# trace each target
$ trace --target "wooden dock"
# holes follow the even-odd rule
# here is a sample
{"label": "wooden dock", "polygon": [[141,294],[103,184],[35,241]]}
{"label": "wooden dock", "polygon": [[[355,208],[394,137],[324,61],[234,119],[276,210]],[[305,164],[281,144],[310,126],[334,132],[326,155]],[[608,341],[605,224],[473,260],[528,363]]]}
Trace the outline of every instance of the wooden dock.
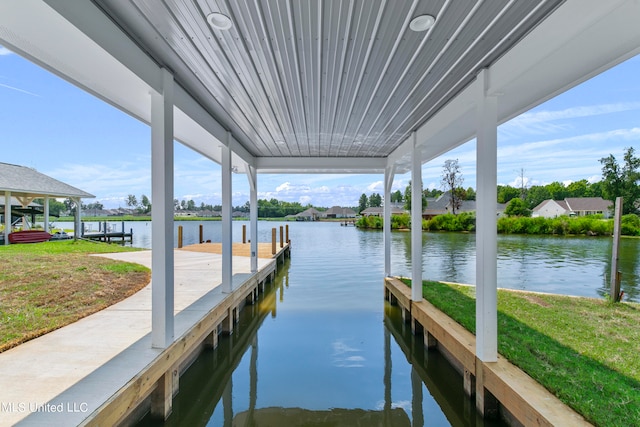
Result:
{"label": "wooden dock", "polygon": [[131,229],[127,233],[124,228],[124,220],[121,224],[121,231],[115,231],[115,227],[105,221],[98,224],[101,226],[98,232],[86,231],[85,228],[85,223],[82,222],[81,237],[85,239],[95,240],[110,243],[114,241],[126,242],[128,240],[131,244],[133,241],[133,230]]}
{"label": "wooden dock", "polygon": [[[586,420],[516,366],[499,355],[497,362],[484,362],[477,358],[475,353],[476,343],[475,336],[459,324],[425,300],[418,302],[411,301],[410,288],[397,278],[385,278],[385,299],[393,305],[397,305],[401,308],[404,321],[411,324],[412,332],[424,334],[424,344],[426,348],[439,350],[463,376],[465,393],[471,398],[475,396],[477,409],[483,414],[488,414],[499,409],[503,416],[515,420],[515,425],[558,426],[591,426]],[[499,405],[498,409],[492,403]]]}

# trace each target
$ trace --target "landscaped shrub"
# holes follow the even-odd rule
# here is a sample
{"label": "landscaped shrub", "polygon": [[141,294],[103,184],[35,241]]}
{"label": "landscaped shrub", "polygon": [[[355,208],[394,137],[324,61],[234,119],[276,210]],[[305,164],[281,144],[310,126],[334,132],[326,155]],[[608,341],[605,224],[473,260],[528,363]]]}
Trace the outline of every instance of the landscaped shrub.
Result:
{"label": "landscaped shrub", "polygon": [[640,236],[640,217],[635,214],[628,214],[621,217],[621,234],[623,235],[636,236]]}

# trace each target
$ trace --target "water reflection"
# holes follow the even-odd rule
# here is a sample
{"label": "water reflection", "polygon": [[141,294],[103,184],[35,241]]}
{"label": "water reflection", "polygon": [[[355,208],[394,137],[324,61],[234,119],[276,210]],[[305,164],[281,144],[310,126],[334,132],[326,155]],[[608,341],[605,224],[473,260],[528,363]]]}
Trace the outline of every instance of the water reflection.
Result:
{"label": "water reflection", "polygon": [[[180,391],[174,400],[173,414],[163,423],[148,417],[140,421],[139,426],[202,426],[206,425],[221,426],[357,426],[501,426],[501,423],[486,422],[479,417],[469,399],[462,393],[462,377],[437,353],[425,352],[420,335],[416,338],[402,320],[398,308],[385,305],[385,315],[373,322],[367,317],[366,321],[375,332],[356,341],[330,327],[324,328],[326,337],[310,331],[311,339],[331,343],[331,353],[326,363],[331,367],[323,366],[324,355],[314,349],[301,359],[298,347],[305,347],[304,330],[312,324],[322,324],[315,315],[310,321],[299,320],[280,329],[276,333],[288,335],[279,340],[265,332],[291,314],[287,312],[270,322],[269,315],[275,316],[277,305],[286,305],[284,292],[289,274],[286,267],[256,303],[243,311],[233,335],[220,338],[218,349],[205,351],[180,379]],[[287,359],[273,359],[273,352],[276,346]],[[379,343],[368,347],[362,344],[368,337]],[[307,395],[306,403],[301,403],[299,392]],[[352,318],[344,321],[345,325],[354,323]],[[298,381],[306,385],[299,389]],[[282,363],[287,369],[279,369]],[[327,401],[319,401],[322,395]]]}

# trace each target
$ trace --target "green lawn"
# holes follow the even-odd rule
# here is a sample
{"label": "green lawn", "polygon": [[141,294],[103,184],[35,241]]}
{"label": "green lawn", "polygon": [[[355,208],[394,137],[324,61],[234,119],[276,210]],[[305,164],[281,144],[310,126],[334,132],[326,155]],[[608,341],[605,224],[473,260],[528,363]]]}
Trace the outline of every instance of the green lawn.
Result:
{"label": "green lawn", "polygon": [[[503,356],[522,369],[591,422],[600,426],[640,426],[640,304],[630,303],[613,304],[603,300],[498,290],[498,350]],[[423,294],[426,299],[469,330],[475,333],[475,287],[424,281]],[[403,279],[409,286],[411,280]]]}
{"label": "green lawn", "polygon": [[140,265],[91,256],[88,254],[129,251],[133,250],[118,245],[85,241],[68,240],[42,243],[5,245],[0,246],[0,351],[4,351],[21,343],[66,325],[115,303],[131,295],[148,284],[150,277],[150,270]]}

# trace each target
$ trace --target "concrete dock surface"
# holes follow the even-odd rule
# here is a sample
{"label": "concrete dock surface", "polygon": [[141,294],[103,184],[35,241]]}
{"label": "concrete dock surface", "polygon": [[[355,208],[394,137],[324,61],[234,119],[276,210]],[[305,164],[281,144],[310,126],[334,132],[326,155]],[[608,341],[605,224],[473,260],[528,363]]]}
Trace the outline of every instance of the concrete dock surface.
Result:
{"label": "concrete dock surface", "polygon": [[[0,426],[63,426],[78,425],[160,354],[161,350],[151,348],[151,283],[131,297],[76,322],[15,347],[0,354]],[[210,310],[226,297],[220,289],[222,256],[212,249],[214,244],[201,250],[174,250],[175,338],[181,336]],[[234,249],[233,264],[233,288],[235,289],[251,277],[249,256],[236,256]],[[100,255],[115,259],[137,263],[151,267],[151,250]],[[272,258],[258,258],[258,271],[276,261]]]}

